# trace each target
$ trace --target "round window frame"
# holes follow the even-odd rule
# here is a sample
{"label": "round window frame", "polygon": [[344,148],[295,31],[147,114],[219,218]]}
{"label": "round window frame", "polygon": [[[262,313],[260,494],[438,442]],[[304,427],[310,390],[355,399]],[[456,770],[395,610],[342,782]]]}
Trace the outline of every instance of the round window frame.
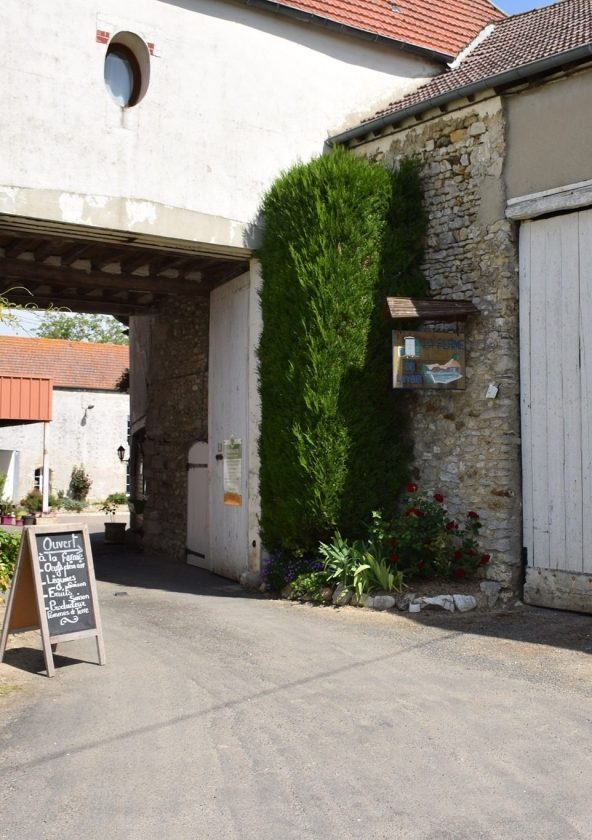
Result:
{"label": "round window frame", "polygon": [[138,60],[132,49],[119,41],[115,41],[110,43],[105,54],[104,65],[106,64],[109,55],[115,55],[128,62],[132,70],[133,82],[131,94],[128,102],[124,105],[118,105],[113,97],[105,79],[105,86],[112,102],[122,109],[130,108],[135,106],[139,102],[142,89],[142,71]]}

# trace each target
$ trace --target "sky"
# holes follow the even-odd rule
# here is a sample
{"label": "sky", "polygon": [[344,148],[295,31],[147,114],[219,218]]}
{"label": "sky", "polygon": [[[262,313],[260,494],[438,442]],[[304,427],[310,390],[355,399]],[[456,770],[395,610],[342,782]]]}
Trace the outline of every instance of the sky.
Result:
{"label": "sky", "polygon": [[30,312],[21,312],[15,312],[18,318],[18,325],[14,326],[0,322],[0,335],[17,335],[29,337],[35,337],[35,331],[39,321],[40,315]]}
{"label": "sky", "polygon": [[539,8],[546,5],[550,5],[556,0],[537,0],[537,2],[533,2],[533,0],[493,0],[494,4],[496,5],[508,14],[514,14],[530,10],[535,8]]}

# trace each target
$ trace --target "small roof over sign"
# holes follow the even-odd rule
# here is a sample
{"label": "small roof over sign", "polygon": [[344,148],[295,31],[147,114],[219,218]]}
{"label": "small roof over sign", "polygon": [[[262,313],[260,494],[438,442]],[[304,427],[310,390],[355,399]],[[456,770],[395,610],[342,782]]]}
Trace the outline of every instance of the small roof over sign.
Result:
{"label": "small roof over sign", "polygon": [[387,297],[386,302],[389,315],[394,320],[412,319],[438,321],[452,321],[463,320],[472,315],[479,315],[479,310],[471,301],[461,300],[443,300],[394,297]]}

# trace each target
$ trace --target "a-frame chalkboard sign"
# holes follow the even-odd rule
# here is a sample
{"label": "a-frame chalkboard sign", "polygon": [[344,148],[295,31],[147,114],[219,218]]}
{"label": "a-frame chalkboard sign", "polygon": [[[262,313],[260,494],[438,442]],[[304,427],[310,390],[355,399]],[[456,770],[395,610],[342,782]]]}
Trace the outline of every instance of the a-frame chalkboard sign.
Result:
{"label": "a-frame chalkboard sign", "polygon": [[29,526],[24,528],[16,569],[9,594],[0,643],[0,663],[4,657],[8,635],[35,629],[41,632],[47,674],[50,678],[55,672],[52,652],[58,643],[88,637],[95,637],[99,664],[105,665],[105,655],[96,589],[91,547],[87,526],[61,524],[58,526]]}

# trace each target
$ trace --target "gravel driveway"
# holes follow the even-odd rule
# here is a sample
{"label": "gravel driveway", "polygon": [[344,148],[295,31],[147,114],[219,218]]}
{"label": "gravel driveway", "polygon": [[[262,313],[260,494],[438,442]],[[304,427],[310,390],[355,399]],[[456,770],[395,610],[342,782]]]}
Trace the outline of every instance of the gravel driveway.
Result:
{"label": "gravel driveway", "polygon": [[592,749],[592,618],[525,607],[498,615],[391,615],[347,608],[337,610],[247,596],[237,585],[190,567],[165,565],[138,555],[97,550],[95,556],[108,666],[97,667],[92,640],[60,644],[54,680],[37,674],[44,667],[37,633],[13,638],[0,677],[0,782],[1,788],[0,837],[9,840],[58,840],[121,838],[128,840],[305,840],[378,840],[454,840],[503,839],[572,840],[592,837]]}

